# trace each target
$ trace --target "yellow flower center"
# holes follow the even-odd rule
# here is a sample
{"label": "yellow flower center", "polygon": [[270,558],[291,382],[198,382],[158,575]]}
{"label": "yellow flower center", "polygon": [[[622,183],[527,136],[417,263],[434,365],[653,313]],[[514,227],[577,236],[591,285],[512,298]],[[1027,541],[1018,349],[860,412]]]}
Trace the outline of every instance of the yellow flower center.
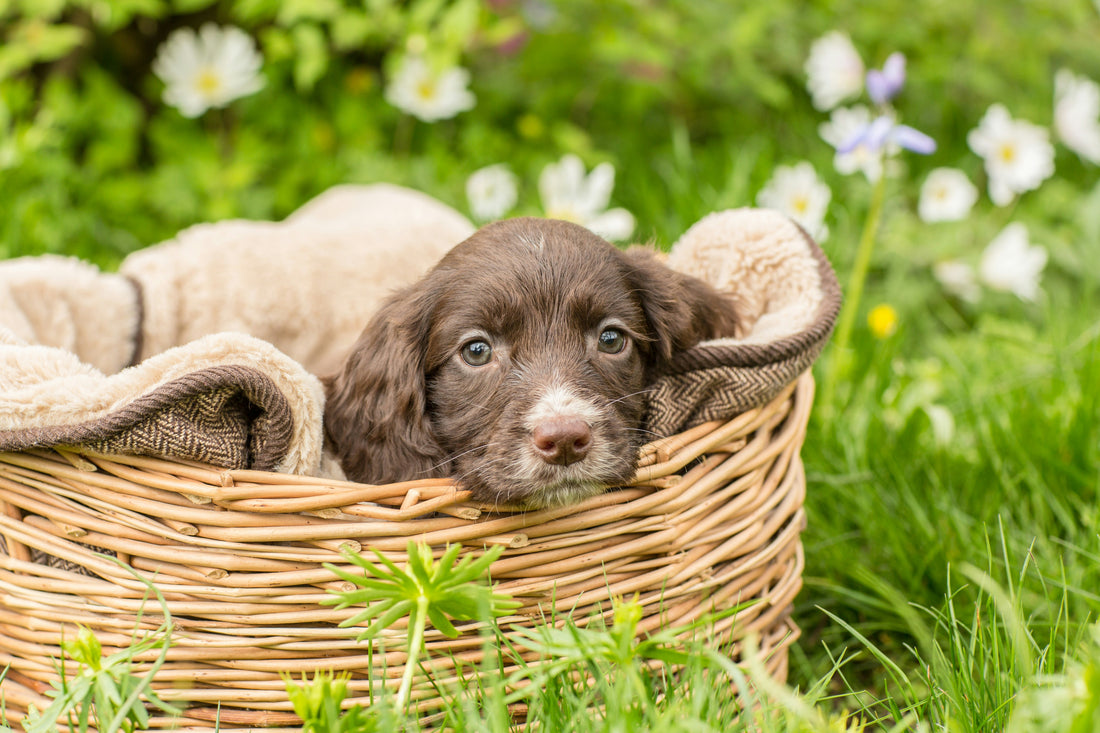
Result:
{"label": "yellow flower center", "polygon": [[195,86],[201,94],[209,96],[214,94],[221,88],[222,84],[220,76],[213,70],[209,68],[204,68],[197,76],[195,82]]}
{"label": "yellow flower center", "polygon": [[871,310],[868,316],[868,324],[871,331],[874,336],[879,339],[885,339],[892,335],[896,332],[898,325],[898,315],[896,310],[892,306],[885,304],[880,304]]}
{"label": "yellow flower center", "polygon": [[427,79],[418,83],[417,88],[417,93],[420,98],[426,100],[433,99],[436,95],[436,86],[433,80]]}
{"label": "yellow flower center", "polygon": [[577,224],[581,224],[582,222],[581,218],[576,211],[570,208],[555,208],[547,211],[547,218],[562,220]]}
{"label": "yellow flower center", "polygon": [[1001,160],[1007,163],[1011,163],[1016,157],[1016,150],[1014,146],[1010,144],[1003,144],[999,151],[999,156]]}
{"label": "yellow flower center", "polygon": [[800,215],[806,214],[809,208],[809,202],[807,197],[799,195],[792,198],[791,205],[794,212]]}

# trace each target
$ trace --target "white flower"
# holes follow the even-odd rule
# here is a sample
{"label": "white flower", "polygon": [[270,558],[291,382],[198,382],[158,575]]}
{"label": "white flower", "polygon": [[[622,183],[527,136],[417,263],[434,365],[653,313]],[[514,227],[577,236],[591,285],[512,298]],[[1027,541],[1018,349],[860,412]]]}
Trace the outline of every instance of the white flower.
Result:
{"label": "white flower", "polygon": [[557,163],[548,164],[541,172],[538,185],[544,209],[548,217],[570,221],[584,226],[595,233],[608,239],[618,240],[625,239],[633,232],[635,224],[633,215],[621,208],[606,210],[614,184],[614,167],[606,162],[598,165],[586,176],[583,162],[576,155],[567,154]]}
{"label": "white flower", "polygon": [[460,67],[451,67],[436,71],[423,57],[410,56],[405,58],[391,80],[385,92],[385,99],[399,109],[426,122],[432,122],[453,117],[459,113],[475,107],[476,99],[468,87],[470,77],[468,71]]}
{"label": "white flower", "polygon": [[[824,140],[835,148],[840,147],[851,140],[862,130],[866,129],[871,121],[871,111],[861,104],[848,108],[836,108],[832,113],[828,122],[822,123],[819,127],[819,134]],[[837,152],[834,157],[834,167],[839,173],[847,175],[861,170],[869,181],[876,182],[883,172],[883,152],[861,143],[850,151],[843,153]],[[893,152],[898,148],[894,145]]]}
{"label": "white flower", "polygon": [[480,169],[471,174],[466,183],[466,194],[474,217],[482,222],[500,218],[516,204],[518,197],[518,183],[516,177],[505,164],[495,164]]}
{"label": "white flower", "polygon": [[933,274],[947,292],[967,302],[978,302],[981,292],[974,270],[969,264],[955,260],[937,263],[933,268]]}
{"label": "white flower", "polygon": [[232,26],[220,27],[208,22],[202,26],[197,34],[191,28],[182,28],[172,32],[158,50],[151,69],[166,85],[163,96],[166,103],[177,108],[185,117],[198,117],[210,108],[223,107],[234,100],[254,93],[264,86],[264,79],[259,73],[263,60],[251,37],[240,29]]}
{"label": "white flower", "polygon": [[1043,248],[1030,246],[1027,227],[1021,223],[1016,222],[1008,224],[987,247],[983,253],[979,267],[980,278],[988,286],[996,290],[1011,292],[1026,301],[1034,301],[1038,293],[1040,276],[1047,260],[1047,253]]}
{"label": "white flower", "polygon": [[817,39],[812,45],[804,67],[808,77],[807,86],[815,108],[822,111],[830,110],[847,98],[858,95],[863,88],[865,71],[863,62],[847,34],[840,31],[832,31]]}
{"label": "white flower", "polygon": [[926,222],[965,220],[978,197],[977,189],[963,172],[957,169],[940,167],[930,172],[921,188],[918,209],[919,217]]}
{"label": "white flower", "polygon": [[1015,195],[1036,188],[1054,172],[1054,151],[1046,129],[1026,121],[1012,119],[1005,107],[995,103],[987,110],[978,127],[970,131],[967,138],[969,147],[984,160],[989,182],[990,199],[998,206],[1004,206],[1011,202]]}
{"label": "white flower", "polygon": [[1055,93],[1054,126],[1061,141],[1077,154],[1093,163],[1100,164],[1100,85],[1084,76],[1077,76],[1067,69],[1061,69],[1055,75]]}
{"label": "white flower", "polygon": [[813,167],[809,162],[804,161],[792,166],[778,166],[772,177],[757,196],[757,204],[763,207],[777,210],[791,218],[798,223],[818,241],[824,241],[828,235],[828,229],[824,222],[825,213],[831,198],[831,191],[818,177]]}

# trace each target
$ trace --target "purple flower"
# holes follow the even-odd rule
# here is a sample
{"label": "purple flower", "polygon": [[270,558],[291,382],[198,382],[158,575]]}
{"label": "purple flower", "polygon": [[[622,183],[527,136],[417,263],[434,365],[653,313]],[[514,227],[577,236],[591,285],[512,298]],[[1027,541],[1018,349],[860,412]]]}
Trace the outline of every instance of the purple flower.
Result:
{"label": "purple flower", "polygon": [[936,142],[929,136],[909,126],[896,123],[894,119],[887,115],[881,115],[853,134],[837,148],[837,152],[842,154],[849,153],[861,146],[872,152],[882,150],[884,146],[892,144],[919,154],[929,155],[936,150]]}
{"label": "purple flower", "polygon": [[866,88],[869,96],[875,104],[880,105],[887,103],[899,94],[904,84],[906,76],[906,60],[904,55],[899,52],[895,52],[889,56],[884,64],[882,70],[874,69],[869,70],[866,75]]}

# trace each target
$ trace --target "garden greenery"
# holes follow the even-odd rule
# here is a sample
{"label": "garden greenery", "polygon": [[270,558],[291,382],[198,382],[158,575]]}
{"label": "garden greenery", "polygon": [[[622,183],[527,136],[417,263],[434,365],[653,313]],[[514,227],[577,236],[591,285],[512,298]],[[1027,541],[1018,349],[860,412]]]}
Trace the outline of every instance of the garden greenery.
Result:
{"label": "garden greenery", "polygon": [[[565,666],[524,703],[547,730],[801,730],[1097,731],[1100,706],[1100,419],[1100,4],[1091,0],[831,0],[827,2],[697,0],[0,0],[0,258],[53,253],[83,256],[105,267],[192,224],[232,217],[280,219],[334,183],[386,181],[419,188],[479,220],[526,214],[572,217],[614,238],[668,246],[694,222],[717,209],[755,205],[781,208],[820,239],[848,295],[842,333],[818,362],[822,389],[803,452],[808,474],[805,584],[794,615],[805,633],[791,652],[790,686],[736,683],[753,670],[689,661],[678,674],[642,664],[638,646],[611,660],[601,638],[557,632],[545,645]],[[492,676],[444,711],[454,730],[506,730],[512,719]],[[291,694],[317,730],[366,730],[381,718],[351,718],[325,701],[340,696],[340,679],[322,676]],[[117,656],[92,685],[122,684]],[[749,720],[739,710],[749,687],[760,696]],[[69,651],[94,668],[94,649],[86,644]],[[404,715],[389,701],[385,728]]]}

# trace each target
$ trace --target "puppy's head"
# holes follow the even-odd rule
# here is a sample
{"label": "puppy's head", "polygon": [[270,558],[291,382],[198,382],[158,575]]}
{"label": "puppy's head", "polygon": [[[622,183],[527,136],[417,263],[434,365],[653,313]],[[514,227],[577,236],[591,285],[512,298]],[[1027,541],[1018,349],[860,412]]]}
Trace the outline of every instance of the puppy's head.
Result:
{"label": "puppy's head", "polygon": [[634,475],[637,448],[647,439],[641,422],[646,384],[676,352],[712,336],[733,334],[736,320],[732,304],[704,283],[666,268],[645,251],[621,251],[582,227],[554,220],[514,219],[487,226],[453,249],[421,282],[394,295],[366,328],[342,372],[327,383],[326,432],[347,474],[356,480],[378,483],[452,474],[481,500],[537,506],[557,505],[582,499]]}

